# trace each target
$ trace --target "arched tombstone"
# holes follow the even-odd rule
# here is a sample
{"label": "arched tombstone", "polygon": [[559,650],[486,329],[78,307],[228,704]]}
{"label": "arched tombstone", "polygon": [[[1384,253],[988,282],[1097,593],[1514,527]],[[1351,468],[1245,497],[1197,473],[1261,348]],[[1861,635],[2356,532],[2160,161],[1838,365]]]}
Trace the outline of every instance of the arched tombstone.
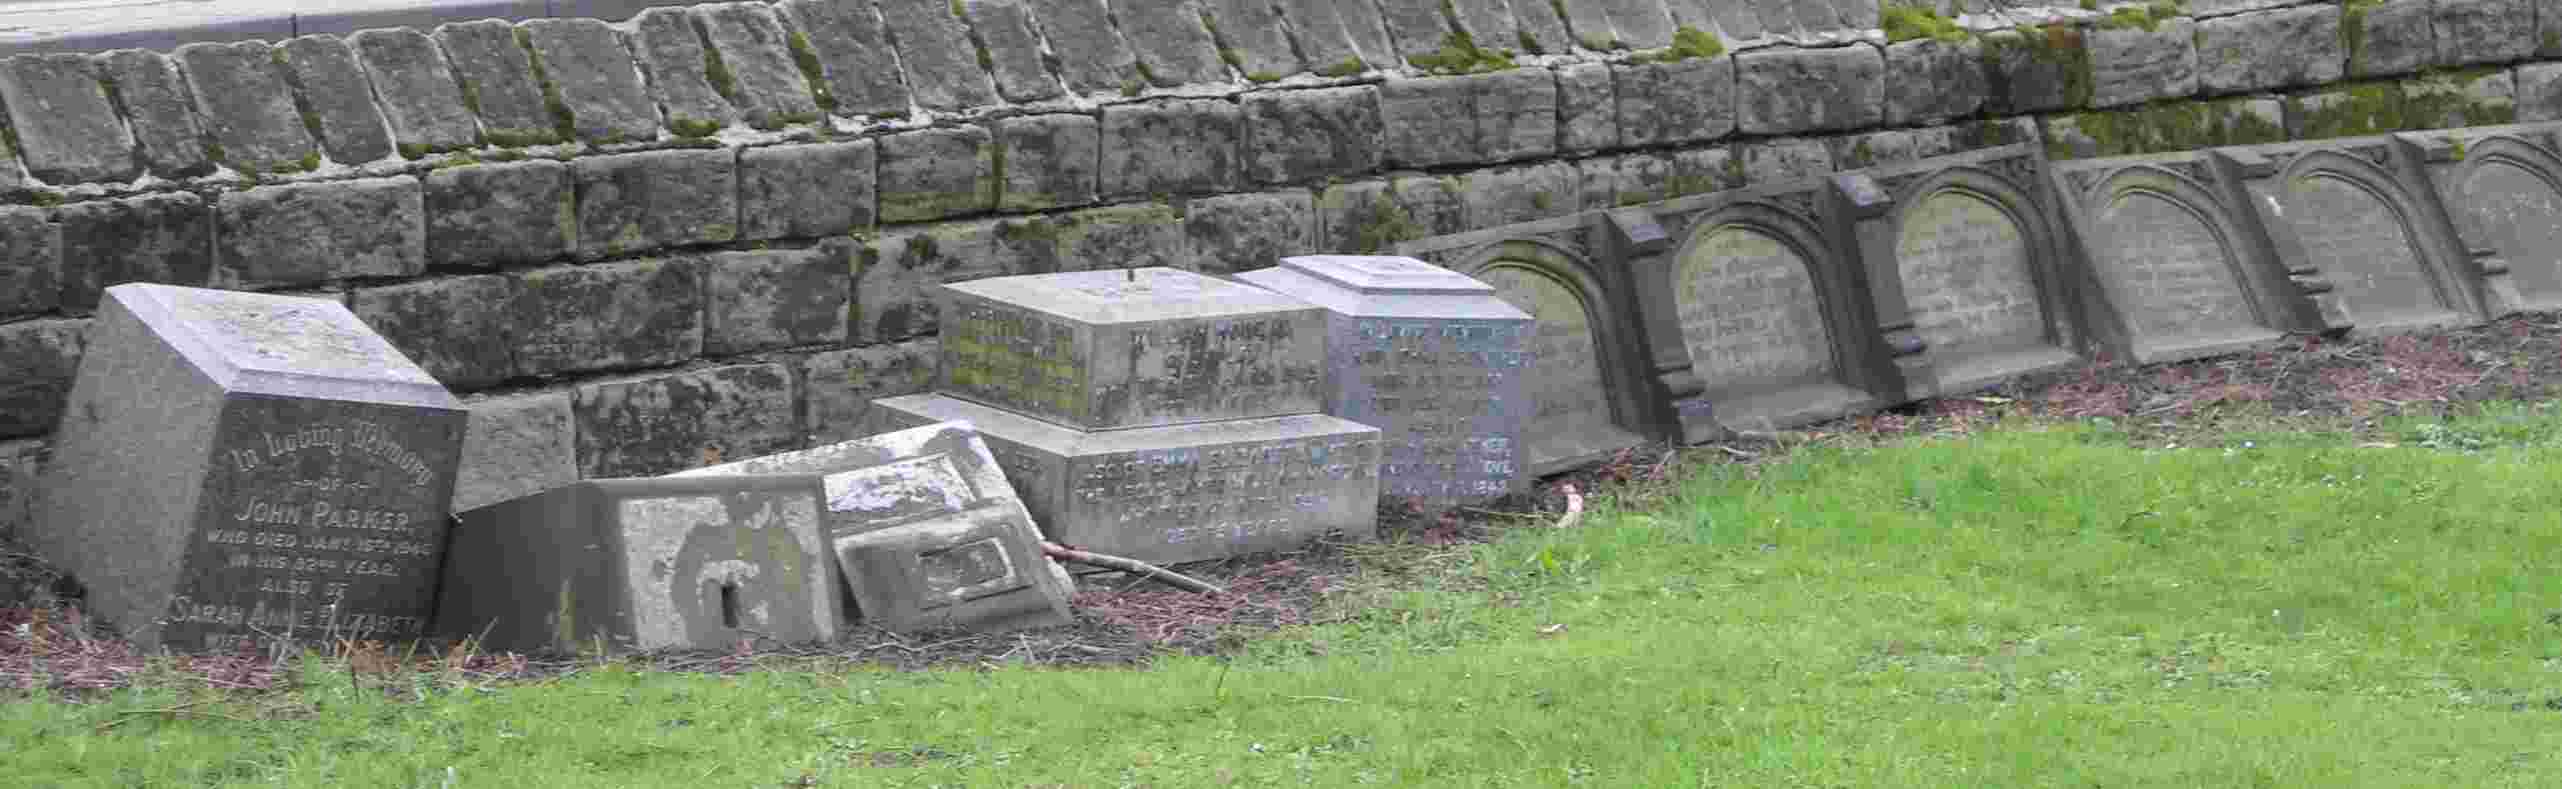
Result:
{"label": "arched tombstone", "polygon": [[2484,313],[2478,277],[2456,267],[2470,259],[2437,208],[2412,187],[2417,164],[2398,160],[2388,137],[2370,137],[2220,149],[2215,151],[2269,236],[2278,259],[2293,271],[2316,270],[2331,289],[2327,303],[2320,303],[2323,331],[2393,332],[2476,323]]}
{"label": "arched tombstone", "polygon": [[2562,155],[2557,155],[2556,123],[2462,128],[2397,135],[2399,153],[2421,168],[2464,253],[2454,269],[2479,279],[2485,319],[2520,311],[2562,309]]}
{"label": "arched tombstone", "polygon": [[2173,361],[2232,352],[2275,341],[2292,329],[2318,329],[2322,322],[2311,299],[2329,288],[2312,268],[2292,271],[2278,264],[2253,213],[2235,210],[2222,199],[2222,180],[2203,152],[2052,162],[2048,170],[2075,256],[2073,291],[2090,320],[2086,325],[2109,352],[2138,363]]}

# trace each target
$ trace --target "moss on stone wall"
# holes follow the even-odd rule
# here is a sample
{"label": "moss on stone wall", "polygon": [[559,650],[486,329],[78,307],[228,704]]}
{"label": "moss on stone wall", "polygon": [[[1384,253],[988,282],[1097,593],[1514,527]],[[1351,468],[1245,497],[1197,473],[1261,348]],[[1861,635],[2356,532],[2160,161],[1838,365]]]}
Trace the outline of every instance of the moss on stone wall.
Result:
{"label": "moss on stone wall", "polygon": [[[2213,147],[2256,144],[2285,141],[2285,129],[2251,111],[2247,98],[2208,101],[2176,100],[2157,102],[2129,110],[2081,112],[2068,115],[2069,132],[2050,133],[2046,148],[2050,158],[2061,159],[2187,151]],[[2087,140],[2093,150],[2081,152],[2071,134]]]}
{"label": "moss on stone wall", "polygon": [[2384,0],[2341,0],[2340,34],[2345,51],[2349,74],[2357,74],[2367,36],[2366,23],[2367,12],[2381,4]]}
{"label": "moss on stone wall", "polygon": [[1953,21],[1941,17],[1933,6],[1899,5],[1889,2],[1879,4],[1881,25],[1890,44],[1909,40],[1932,39],[1948,43],[1957,43],[1966,39],[1970,33]]}
{"label": "moss on stone wall", "polygon": [[1511,50],[1487,49],[1477,46],[1468,32],[1460,31],[1446,35],[1442,47],[1436,52],[1406,58],[1410,64],[1429,73],[1440,74],[1465,74],[1501,71],[1516,68]]}
{"label": "moss on stone wall", "polygon": [[1352,241],[1355,254],[1374,254],[1390,250],[1396,243],[1425,237],[1426,231],[1403,206],[1397,204],[1390,195],[1382,194],[1373,197],[1367,213],[1359,219]]}
{"label": "moss on stone wall", "polygon": [[1638,62],[1670,63],[1700,58],[1713,58],[1724,54],[1726,50],[1721,40],[1716,35],[1685,26],[1677,28],[1671,47],[1641,54],[1632,59]]}

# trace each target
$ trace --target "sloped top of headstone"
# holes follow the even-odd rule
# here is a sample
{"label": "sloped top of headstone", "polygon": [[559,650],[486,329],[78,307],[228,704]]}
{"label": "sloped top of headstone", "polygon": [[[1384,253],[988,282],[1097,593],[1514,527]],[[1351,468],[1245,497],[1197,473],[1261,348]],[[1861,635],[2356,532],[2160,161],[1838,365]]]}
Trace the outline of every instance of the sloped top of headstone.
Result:
{"label": "sloped top of headstone", "polygon": [[1386,256],[1315,255],[1283,258],[1280,265],[1234,275],[1236,280],[1302,299],[1343,315],[1357,318],[1398,317],[1508,321],[1530,321],[1532,316],[1502,299],[1490,285],[1462,274],[1409,257]]}
{"label": "sloped top of headstone", "polygon": [[1491,286],[1453,271],[1406,256],[1311,255],[1281,258],[1281,267],[1369,294],[1493,294]]}
{"label": "sloped top of headstone", "polygon": [[231,392],[456,409],[463,406],[435,379],[338,302],[322,299],[138,283],[108,287],[105,298],[141,321],[222,388]]}
{"label": "sloped top of headstone", "polygon": [[992,278],[943,285],[953,291],[1086,323],[1113,323],[1213,318],[1312,308],[1310,304],[1280,293],[1173,268],[1153,267],[1145,268],[1085,271]]}
{"label": "sloped top of headstone", "polygon": [[[963,502],[992,497],[1017,497],[972,422],[956,420],[798,451],[758,457],[680,472],[672,476],[812,474],[825,475],[828,508],[833,511],[858,513],[867,518],[893,518],[918,507],[938,512],[965,509]],[[843,474],[934,454],[966,454],[965,462],[936,464],[929,473],[893,478]],[[894,478],[898,484],[882,484]]]}

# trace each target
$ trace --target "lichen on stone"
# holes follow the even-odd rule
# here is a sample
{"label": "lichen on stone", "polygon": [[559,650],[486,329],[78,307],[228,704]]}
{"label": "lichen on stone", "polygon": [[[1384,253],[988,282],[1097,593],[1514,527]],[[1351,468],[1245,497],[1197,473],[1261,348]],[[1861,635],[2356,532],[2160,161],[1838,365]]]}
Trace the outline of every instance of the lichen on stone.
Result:
{"label": "lichen on stone", "polygon": [[1424,237],[1425,230],[1404,207],[1400,206],[1389,195],[1381,194],[1373,197],[1368,214],[1362,217],[1355,229],[1355,236],[1352,240],[1354,251],[1359,254],[1374,254],[1391,249],[1397,243]]}
{"label": "lichen on stone", "polygon": [[1712,58],[1725,54],[1725,48],[1721,40],[1715,35],[1687,26],[1677,27],[1671,47],[1638,55],[1633,59],[1640,62],[1670,63],[1699,58]]}
{"label": "lichen on stone", "polygon": [[1501,71],[1515,68],[1511,50],[1490,50],[1478,47],[1469,34],[1462,30],[1447,34],[1441,47],[1437,52],[1407,57],[1408,63],[1429,73],[1444,74],[1468,74]]}
{"label": "lichen on stone", "polygon": [[1900,5],[1890,2],[1884,2],[1880,4],[1881,25],[1890,44],[1909,40],[1932,39],[1947,43],[1958,43],[1966,39],[1970,33],[1953,21],[1939,16],[1934,6]]}
{"label": "lichen on stone", "polygon": [[1315,73],[1325,77],[1336,78],[1351,76],[1358,74],[1365,70],[1366,66],[1360,58],[1355,56],[1319,70]]}

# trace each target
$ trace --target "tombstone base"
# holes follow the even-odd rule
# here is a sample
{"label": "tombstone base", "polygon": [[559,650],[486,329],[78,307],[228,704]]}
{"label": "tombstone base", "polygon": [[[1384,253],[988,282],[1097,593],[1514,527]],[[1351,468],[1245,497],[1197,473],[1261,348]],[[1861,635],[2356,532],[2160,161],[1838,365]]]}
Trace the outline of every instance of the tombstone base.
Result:
{"label": "tombstone base", "polygon": [[1946,358],[1924,357],[1930,362],[1915,374],[1907,377],[1909,399],[1916,400],[1969,393],[2014,378],[2063,367],[2080,361],[2080,357],[2067,350],[2051,346],[2034,346],[1967,354],[1951,354]]}

